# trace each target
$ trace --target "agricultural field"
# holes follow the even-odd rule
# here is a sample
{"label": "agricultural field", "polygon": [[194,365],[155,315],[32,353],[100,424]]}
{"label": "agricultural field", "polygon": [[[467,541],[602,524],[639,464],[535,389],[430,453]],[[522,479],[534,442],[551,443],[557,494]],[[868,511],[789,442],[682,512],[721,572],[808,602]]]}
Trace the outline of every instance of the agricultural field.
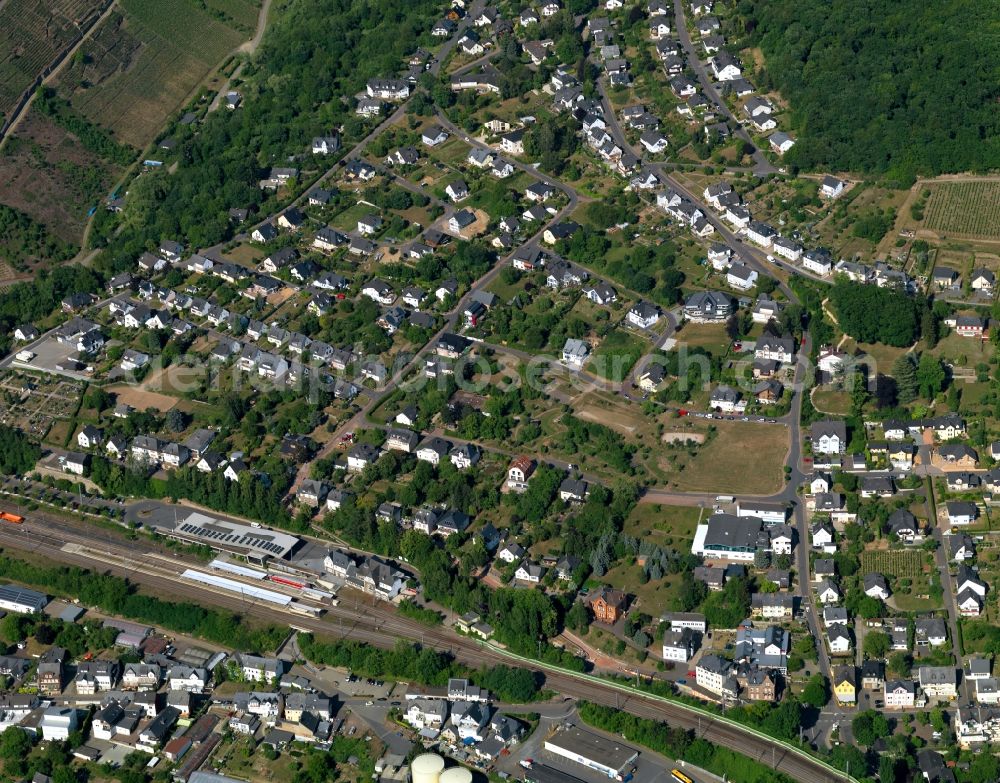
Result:
{"label": "agricultural field", "polygon": [[945,234],[955,234],[976,238],[1000,238],[1000,180],[974,180],[970,181],[927,183],[925,187],[931,192],[926,205],[924,225],[926,229]]}
{"label": "agricultural field", "polygon": [[154,137],[170,114],[177,110],[203,78],[221,62],[227,54],[251,37],[259,5],[253,0],[218,0],[205,4],[187,0],[122,0],[121,9],[103,22],[69,67],[59,78],[59,91],[81,115],[113,132],[118,140],[142,148]]}
{"label": "agricultural field", "polygon": [[21,97],[60,54],[78,39],[81,27],[85,27],[88,20],[100,12],[101,0],[7,0],[0,8],[0,113],[5,121],[11,116]]}

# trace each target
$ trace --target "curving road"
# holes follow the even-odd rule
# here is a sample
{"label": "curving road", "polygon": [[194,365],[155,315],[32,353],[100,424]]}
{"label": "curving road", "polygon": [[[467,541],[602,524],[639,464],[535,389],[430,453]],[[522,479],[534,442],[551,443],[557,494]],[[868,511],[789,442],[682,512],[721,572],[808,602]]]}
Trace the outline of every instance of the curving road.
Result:
{"label": "curving road", "polygon": [[[146,541],[121,541],[107,531],[41,512],[32,512],[23,526],[0,525],[0,544],[5,548],[31,551],[57,561],[123,576],[162,595],[220,607],[264,621],[391,648],[399,638],[420,639],[425,645],[450,652],[467,665],[510,663],[521,658],[440,627],[429,628],[400,616],[386,604],[366,596],[353,601],[342,599],[337,607],[328,607],[324,618],[292,615],[281,609],[257,603],[179,580],[176,575],[187,566],[205,567],[203,563],[191,560]],[[561,694],[621,708],[635,715],[669,722],[672,726],[695,730],[701,737],[764,763],[804,783],[835,783],[845,779],[817,761],[772,744],[751,730],[724,722],[689,707],[579,675],[564,672],[533,661],[523,661],[546,672],[546,684]],[[67,551],[66,544],[75,544],[87,551]],[[163,560],[150,555],[163,553]]]}

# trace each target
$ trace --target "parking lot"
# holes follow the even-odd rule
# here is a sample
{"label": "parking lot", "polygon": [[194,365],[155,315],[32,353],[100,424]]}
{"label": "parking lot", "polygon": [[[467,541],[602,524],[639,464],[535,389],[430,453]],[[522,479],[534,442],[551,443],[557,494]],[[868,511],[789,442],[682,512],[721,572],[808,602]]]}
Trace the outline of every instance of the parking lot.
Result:
{"label": "parking lot", "polygon": [[50,336],[32,346],[31,350],[37,355],[29,362],[21,362],[15,358],[11,364],[16,367],[28,368],[38,371],[59,375],[74,379],[83,379],[87,377],[84,373],[73,372],[59,369],[58,366],[66,361],[77,352],[73,345],[66,343],[61,343],[54,337]]}

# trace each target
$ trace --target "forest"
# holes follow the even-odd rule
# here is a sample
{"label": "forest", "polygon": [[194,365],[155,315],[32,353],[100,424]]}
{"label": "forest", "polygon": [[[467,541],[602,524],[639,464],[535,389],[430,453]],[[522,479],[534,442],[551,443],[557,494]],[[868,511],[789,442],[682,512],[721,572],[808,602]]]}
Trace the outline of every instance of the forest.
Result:
{"label": "forest", "polygon": [[1000,113],[995,108],[1000,92],[1000,61],[997,57],[997,5],[963,0],[932,4],[919,0],[895,0],[890,3],[872,3],[867,0],[740,0],[737,7],[749,39],[743,43],[763,49],[767,71],[757,79],[762,90],[778,89],[791,106],[790,125],[800,138],[785,160],[807,169],[847,170],[881,175],[900,187],[909,187],[915,176],[967,171],[980,172],[1000,166]]}

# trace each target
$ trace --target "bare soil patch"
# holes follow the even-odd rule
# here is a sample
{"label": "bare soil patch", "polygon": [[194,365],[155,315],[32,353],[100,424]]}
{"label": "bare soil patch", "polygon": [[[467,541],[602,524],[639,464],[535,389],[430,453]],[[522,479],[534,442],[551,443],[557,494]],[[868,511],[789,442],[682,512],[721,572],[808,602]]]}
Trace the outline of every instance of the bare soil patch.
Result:
{"label": "bare soil patch", "polygon": [[705,438],[704,434],[699,433],[679,432],[668,432],[663,434],[661,440],[665,443],[695,443],[700,444],[704,442]]}
{"label": "bare soil patch", "polygon": [[82,146],[77,139],[33,109],[26,114],[0,155],[0,202],[24,212],[64,241],[79,243],[87,218],[87,213],[109,189],[121,170],[95,155]]}

